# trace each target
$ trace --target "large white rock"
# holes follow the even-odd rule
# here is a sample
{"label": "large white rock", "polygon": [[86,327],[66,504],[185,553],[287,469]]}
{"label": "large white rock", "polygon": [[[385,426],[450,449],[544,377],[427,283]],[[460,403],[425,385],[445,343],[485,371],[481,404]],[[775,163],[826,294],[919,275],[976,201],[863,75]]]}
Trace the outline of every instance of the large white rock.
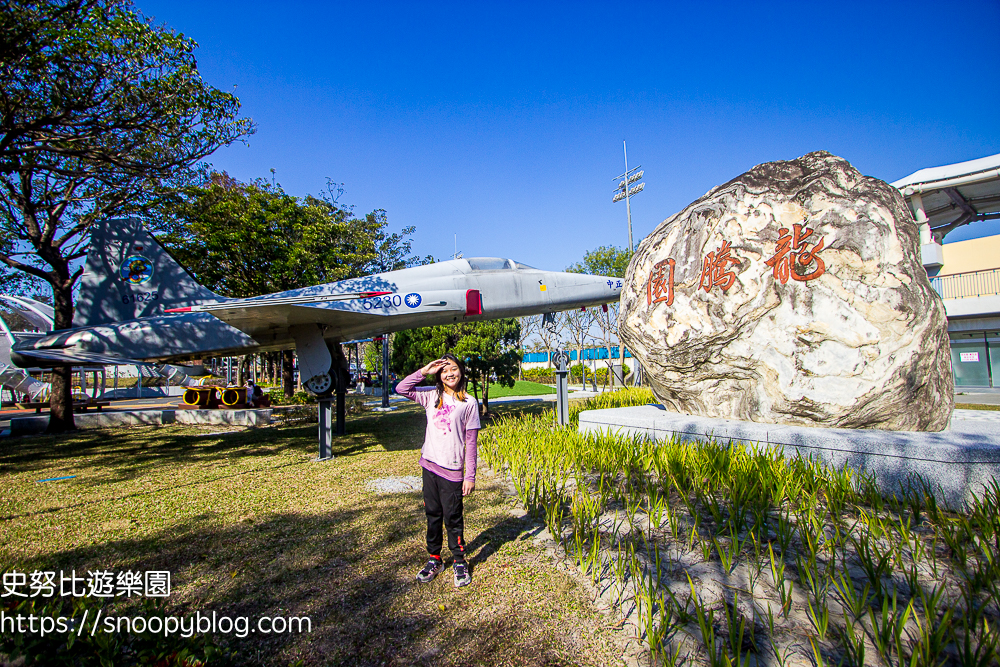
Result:
{"label": "large white rock", "polygon": [[710,192],[664,222],[641,243],[629,266],[621,299],[620,336],[645,369],[653,391],[669,410],[690,414],[759,422],[830,427],[936,431],[946,428],[953,408],[954,390],[944,305],[932,288],[921,263],[917,228],[899,192],[883,181],[862,175],[846,161],[826,152],[814,152],[795,160],[762,164]]}

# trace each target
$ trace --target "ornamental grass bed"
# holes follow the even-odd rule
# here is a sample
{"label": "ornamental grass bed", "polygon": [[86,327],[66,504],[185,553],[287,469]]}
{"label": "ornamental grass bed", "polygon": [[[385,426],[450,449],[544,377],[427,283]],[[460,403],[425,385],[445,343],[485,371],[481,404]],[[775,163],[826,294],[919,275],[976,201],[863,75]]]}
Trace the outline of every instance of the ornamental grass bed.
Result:
{"label": "ornamental grass bed", "polygon": [[[932,480],[912,479],[905,492],[886,498],[872,478],[834,469],[809,459],[783,457],[778,450],[725,442],[651,442],[643,439],[579,433],[573,428],[553,428],[550,416],[502,418],[483,434],[480,455],[511,484],[526,511],[544,523],[564,554],[628,622],[647,647],[647,659],[656,664],[753,665],[997,665],[1000,634],[1000,488],[995,481],[971,506],[951,512],[935,500]],[[604,402],[629,402],[609,395]]]}

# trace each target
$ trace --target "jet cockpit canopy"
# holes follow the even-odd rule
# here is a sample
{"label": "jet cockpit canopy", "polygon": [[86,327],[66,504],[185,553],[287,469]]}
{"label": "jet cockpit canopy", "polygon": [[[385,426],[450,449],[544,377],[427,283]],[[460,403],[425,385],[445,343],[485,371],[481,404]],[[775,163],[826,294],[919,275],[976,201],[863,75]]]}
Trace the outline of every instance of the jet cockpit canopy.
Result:
{"label": "jet cockpit canopy", "polygon": [[476,257],[467,259],[472,271],[524,270],[538,270],[533,267],[527,265],[510,259],[491,257]]}

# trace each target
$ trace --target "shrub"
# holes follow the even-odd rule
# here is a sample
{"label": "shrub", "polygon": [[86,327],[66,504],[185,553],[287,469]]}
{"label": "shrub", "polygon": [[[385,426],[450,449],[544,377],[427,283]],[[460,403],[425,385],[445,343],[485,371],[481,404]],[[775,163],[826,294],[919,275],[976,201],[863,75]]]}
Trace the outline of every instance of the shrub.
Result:
{"label": "shrub", "polygon": [[292,397],[286,397],[282,391],[272,391],[267,393],[271,399],[272,405],[278,406],[285,405],[305,405],[316,402],[316,398],[307,392],[303,391],[296,392]]}
{"label": "shrub", "polygon": [[522,371],[522,377],[524,380],[546,384],[551,384],[555,382],[554,370],[551,368],[539,368],[530,368]]}

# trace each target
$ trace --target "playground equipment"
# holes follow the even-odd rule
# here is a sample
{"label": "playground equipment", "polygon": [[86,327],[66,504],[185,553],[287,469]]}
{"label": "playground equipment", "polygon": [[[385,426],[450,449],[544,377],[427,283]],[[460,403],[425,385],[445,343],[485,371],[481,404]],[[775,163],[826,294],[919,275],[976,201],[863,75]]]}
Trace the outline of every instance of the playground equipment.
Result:
{"label": "playground equipment", "polygon": [[183,409],[209,409],[218,408],[220,404],[220,388],[215,386],[200,386],[187,388],[182,396],[182,401],[179,407]]}

